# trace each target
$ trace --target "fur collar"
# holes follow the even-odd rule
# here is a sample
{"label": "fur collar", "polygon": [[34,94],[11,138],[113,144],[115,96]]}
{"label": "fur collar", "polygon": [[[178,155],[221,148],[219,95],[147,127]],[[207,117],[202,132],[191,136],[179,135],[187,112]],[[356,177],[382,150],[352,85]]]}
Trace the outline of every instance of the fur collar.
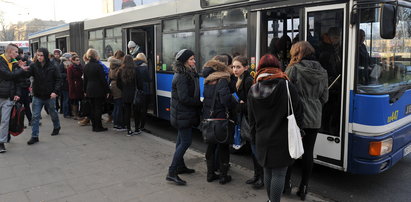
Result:
{"label": "fur collar", "polygon": [[221,79],[226,79],[229,81],[230,81],[230,77],[232,70],[224,64],[218,61],[214,60],[210,60],[204,65],[204,69],[208,69],[209,68],[213,70],[214,71],[208,71],[211,73],[207,75],[203,75],[206,77],[204,81],[205,84]]}

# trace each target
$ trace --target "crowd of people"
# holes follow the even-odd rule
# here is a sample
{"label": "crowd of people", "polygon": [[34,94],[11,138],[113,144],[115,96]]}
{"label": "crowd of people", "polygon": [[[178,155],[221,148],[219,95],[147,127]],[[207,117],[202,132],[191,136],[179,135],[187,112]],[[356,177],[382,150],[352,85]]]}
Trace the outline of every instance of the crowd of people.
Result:
{"label": "crowd of people", "polygon": [[[216,56],[204,64],[201,74],[204,78],[204,84],[199,84],[199,75],[195,68],[195,57],[193,51],[185,49],[179,51],[176,55],[174,66],[174,77],[172,83],[171,110],[171,123],[178,131],[175,152],[166,179],[180,185],[187,185],[186,181],[180,178],[178,174],[188,174],[195,173],[194,169],[188,168],[184,161],[184,154],[191,144],[192,138],[192,128],[197,127],[202,120],[212,118],[223,119],[229,117],[243,127],[242,119],[247,122],[250,128],[249,132],[250,138],[248,142],[251,147],[254,167],[254,176],[245,182],[256,188],[266,187],[269,201],[280,201],[282,193],[291,194],[291,172],[295,159],[291,158],[288,145],[288,124],[287,117],[290,113],[286,84],[289,85],[289,93],[291,97],[293,110],[298,125],[301,129],[304,152],[302,159],[303,163],[302,177],[297,194],[305,201],[309,181],[313,165],[313,153],[316,136],[321,126],[322,106],[328,101],[328,76],[327,72],[316,59],[315,49],[306,40],[293,44],[290,51],[291,59],[284,72],[282,62],[274,54],[265,54],[260,60],[255,77],[250,76],[247,57],[237,56],[233,58],[226,54]],[[218,180],[221,185],[231,182],[231,177],[228,173],[230,165],[229,141],[214,143],[208,143],[206,154],[207,182]],[[204,85],[203,101],[200,100],[199,85]]]}
{"label": "crowd of people", "polygon": [[[266,187],[269,201],[280,201],[282,193],[291,194],[291,174],[294,161],[288,150],[288,140],[287,117],[290,113],[288,94],[291,96],[293,111],[302,134],[304,148],[302,177],[297,194],[305,201],[306,194],[313,165],[313,153],[316,136],[321,126],[322,106],[328,101],[328,73],[317,60],[315,49],[305,40],[292,45],[290,52],[291,59],[283,72],[284,62],[271,53],[261,57],[255,77],[250,75],[247,57],[241,56],[232,57],[227,54],[217,55],[205,63],[201,72],[197,72],[194,52],[187,49],[180,50],[175,57],[170,108],[170,122],[178,131],[175,152],[166,179],[180,185],[188,184],[178,175],[195,173],[194,169],[188,168],[184,161],[184,154],[191,144],[193,128],[198,127],[202,120],[212,118],[229,118],[242,126],[244,121],[249,127],[249,139],[245,139],[251,147],[254,170],[254,176],[245,182],[257,189]],[[83,57],[84,64],[76,52],[63,53],[57,48],[51,55],[46,48],[39,48],[32,61],[24,57],[19,57],[19,48],[13,44],[8,45],[5,53],[0,58],[0,105],[1,111],[0,140],[0,153],[7,152],[4,143],[8,141],[8,120],[13,103],[20,100],[26,106],[26,116],[32,128],[32,135],[27,144],[31,145],[39,142],[39,128],[42,108],[45,108],[53,123],[52,136],[58,135],[61,128],[57,106],[61,109],[64,118],[78,120],[80,125],[89,125],[90,120],[94,132],[106,131],[101,118],[103,113],[108,113],[114,129],[118,131],[125,131],[127,136],[139,135],[144,129],[147,106],[147,96],[136,105],[136,93],[142,92],[147,95],[150,81],[146,56],[133,41],[128,42],[130,56],[119,49],[108,60],[109,68],[102,63],[96,50],[89,48]],[[206,158],[207,174],[206,182],[212,182],[216,180],[221,184],[229,183],[232,179],[229,174],[230,162],[230,141],[207,144]],[[204,85],[203,100],[200,99],[200,85]],[[204,84],[199,84],[199,74],[204,77]],[[131,121],[133,117],[135,128],[133,132]],[[286,87],[289,86],[289,94]]]}
{"label": "crowd of people", "polygon": [[[110,69],[101,62],[97,51],[89,48],[82,58],[84,62],[81,62],[80,57],[76,52],[68,52],[63,54],[61,50],[55,49],[52,54],[45,48],[39,48],[32,59],[24,55],[21,49],[14,44],[9,44],[0,58],[0,107],[2,113],[0,139],[0,153],[6,152],[5,143],[11,141],[8,128],[11,109],[16,101],[20,101],[24,106],[28,124],[32,129],[31,139],[27,142],[28,146],[39,142],[39,130],[42,108],[50,115],[53,125],[52,136],[58,135],[61,128],[58,112],[62,113],[64,118],[78,120],[80,126],[92,125],[92,131],[97,132],[106,131],[102,123],[102,114],[107,113],[109,118],[108,122],[114,122],[114,129],[118,131],[127,131],[127,136],[139,135],[144,129],[146,112],[147,112],[145,95],[138,106],[132,104],[133,94],[136,88],[147,94],[149,78],[146,56],[140,50],[135,58],[119,50],[108,60],[110,64]],[[134,114],[135,126],[135,132],[130,128],[131,113]],[[129,42],[133,45],[132,49],[136,47],[135,42]],[[135,53],[130,47],[130,53]]]}

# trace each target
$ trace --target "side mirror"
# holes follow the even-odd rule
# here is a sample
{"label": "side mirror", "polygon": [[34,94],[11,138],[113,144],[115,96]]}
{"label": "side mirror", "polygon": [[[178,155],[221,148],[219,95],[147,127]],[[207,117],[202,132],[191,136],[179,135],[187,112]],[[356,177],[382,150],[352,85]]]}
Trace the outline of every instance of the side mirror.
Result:
{"label": "side mirror", "polygon": [[386,39],[392,39],[395,37],[396,31],[396,6],[389,4],[382,4],[380,10],[380,34],[381,38]]}

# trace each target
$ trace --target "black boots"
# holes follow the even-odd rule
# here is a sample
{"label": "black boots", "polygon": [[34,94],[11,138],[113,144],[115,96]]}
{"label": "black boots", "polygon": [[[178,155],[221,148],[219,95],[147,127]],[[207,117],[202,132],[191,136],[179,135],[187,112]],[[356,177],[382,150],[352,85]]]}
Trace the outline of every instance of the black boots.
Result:
{"label": "black boots", "polygon": [[264,181],[263,176],[260,176],[256,182],[252,185],[252,188],[256,189],[260,189],[264,187]]}
{"label": "black boots", "polygon": [[220,178],[220,176],[216,174],[212,171],[208,171],[207,176],[207,182],[211,182]]}
{"label": "black boots", "polygon": [[167,181],[171,181],[177,184],[178,185],[186,185],[186,181],[185,181],[180,178],[179,177],[175,171],[169,171],[169,172],[166,178]]}
{"label": "black boots", "polygon": [[100,127],[96,128],[92,128],[94,129],[91,131],[96,132],[103,132],[108,130],[108,128]]}
{"label": "black boots", "polygon": [[255,175],[250,179],[249,179],[244,183],[249,184],[253,184],[257,182],[259,178],[260,177]]}
{"label": "black boots", "polygon": [[292,186],[291,182],[290,180],[286,180],[284,185],[283,194],[289,195],[291,194]]}
{"label": "black boots", "polygon": [[188,168],[184,166],[185,167],[177,168],[177,174],[190,174],[195,173],[195,170],[193,169]]}
{"label": "black boots", "polygon": [[39,142],[39,138],[37,137],[31,137],[31,139],[26,143],[29,145],[31,145],[35,143]]}
{"label": "black boots", "polygon": [[264,187],[264,180],[262,174],[261,176],[257,175],[254,175],[254,177],[250,179],[245,182],[247,184],[252,184],[252,188],[256,189],[260,189]]}
{"label": "black boots", "polygon": [[60,128],[54,128],[51,134],[51,136],[54,136],[59,134]]}
{"label": "black boots", "polygon": [[297,195],[301,197],[299,198],[304,201],[306,197],[307,193],[307,185],[303,185],[301,184],[298,191],[297,190]]}
{"label": "black boots", "polygon": [[229,164],[228,164],[225,163],[220,166],[220,172],[221,170],[219,181],[220,184],[224,184],[228,183],[232,180],[231,176],[227,174],[229,168]]}

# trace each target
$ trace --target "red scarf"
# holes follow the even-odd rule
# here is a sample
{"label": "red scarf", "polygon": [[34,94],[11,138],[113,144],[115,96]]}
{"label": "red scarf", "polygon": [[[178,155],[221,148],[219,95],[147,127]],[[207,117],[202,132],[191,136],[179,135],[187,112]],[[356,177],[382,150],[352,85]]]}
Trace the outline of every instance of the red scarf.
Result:
{"label": "red scarf", "polygon": [[289,80],[289,79],[286,73],[284,73],[280,68],[276,68],[272,67],[274,68],[263,68],[257,71],[256,75],[255,76],[254,83],[257,83],[258,81],[267,80],[271,80],[279,78],[283,78],[287,80]]}

